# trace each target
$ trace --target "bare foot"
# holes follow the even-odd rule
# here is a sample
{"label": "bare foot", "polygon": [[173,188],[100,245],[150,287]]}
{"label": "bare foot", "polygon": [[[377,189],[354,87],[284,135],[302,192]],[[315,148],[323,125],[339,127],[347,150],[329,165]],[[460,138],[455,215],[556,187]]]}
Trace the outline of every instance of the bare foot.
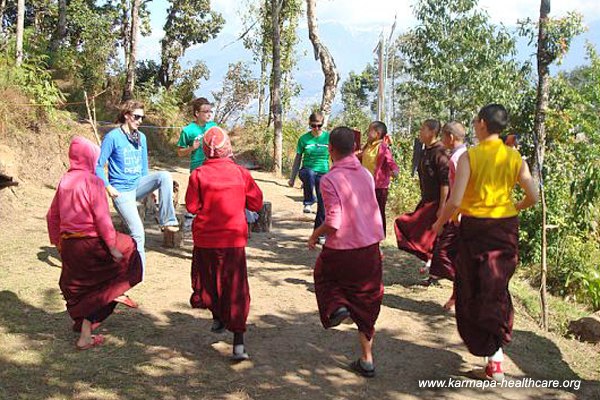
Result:
{"label": "bare foot", "polygon": [[454,307],[455,303],[455,299],[454,298],[450,298],[444,305],[443,307],[444,309],[449,311],[450,310]]}

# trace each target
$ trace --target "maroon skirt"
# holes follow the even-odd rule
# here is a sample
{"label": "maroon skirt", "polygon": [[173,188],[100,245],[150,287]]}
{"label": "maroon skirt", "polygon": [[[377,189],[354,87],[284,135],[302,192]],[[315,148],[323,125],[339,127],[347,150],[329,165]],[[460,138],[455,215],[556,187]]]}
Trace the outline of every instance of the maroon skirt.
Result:
{"label": "maroon skirt", "polygon": [[95,322],[103,321],[111,314],[114,308],[113,300],[142,281],[142,263],[134,241],[130,236],[117,232],[117,239],[116,246],[123,254],[123,258],[118,262],[114,261],[103,239],[90,237],[62,239],[61,244],[62,271],[59,282],[59,286],[66,301],[67,310],[74,322],[74,330],[79,331],[84,318],[94,314]]}
{"label": "maroon skirt", "polygon": [[433,276],[440,278],[444,278],[453,281],[455,276],[455,262],[458,251],[458,245],[459,229],[458,225],[451,221],[445,225],[442,232],[435,241],[433,252],[432,260],[429,273]]}
{"label": "maroon skirt", "polygon": [[456,316],[458,331],[470,352],[477,356],[491,356],[501,347],[511,342],[514,312],[508,286],[518,261],[518,230],[519,222],[517,217],[499,219],[463,217],[460,224],[459,249],[456,264],[455,288],[456,292]]}
{"label": "maroon skirt", "polygon": [[324,247],[317,260],[314,271],[315,290],[321,321],[325,328],[330,326],[329,316],[343,305],[349,310],[353,321],[357,324],[358,330],[370,339],[374,334],[374,326],[379,314],[384,290],[382,279],[382,266],[379,243],[364,248],[348,250],[337,250]]}
{"label": "maroon skirt", "polygon": [[435,232],[431,230],[431,227],[437,219],[436,215],[439,203],[437,202],[429,202],[425,203],[421,201],[418,205],[414,212],[403,214],[396,218],[394,227],[397,240],[398,248],[407,252],[413,254],[424,261],[428,261],[432,256],[433,246],[437,236]]}
{"label": "maroon skirt", "polygon": [[191,279],[193,292],[189,302],[193,308],[209,309],[217,319],[223,322],[228,330],[235,333],[245,332],[250,305],[250,294],[247,273],[245,247],[225,248],[204,248],[194,247],[191,272]]}

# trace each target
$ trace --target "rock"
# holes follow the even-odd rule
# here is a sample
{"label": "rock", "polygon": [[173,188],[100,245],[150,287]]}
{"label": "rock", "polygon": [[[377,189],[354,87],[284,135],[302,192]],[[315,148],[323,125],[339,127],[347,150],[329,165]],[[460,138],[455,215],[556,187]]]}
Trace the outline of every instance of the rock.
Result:
{"label": "rock", "polygon": [[568,328],[568,332],[575,336],[580,340],[589,342],[596,343],[600,342],[600,310],[592,315],[584,317],[574,321],[571,321]]}

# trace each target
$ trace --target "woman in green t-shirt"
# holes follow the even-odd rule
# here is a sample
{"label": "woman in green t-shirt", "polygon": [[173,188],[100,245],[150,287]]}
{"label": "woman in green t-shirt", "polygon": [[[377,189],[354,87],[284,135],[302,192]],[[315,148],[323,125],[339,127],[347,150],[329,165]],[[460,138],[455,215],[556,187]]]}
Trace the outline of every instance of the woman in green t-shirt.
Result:
{"label": "woman in green t-shirt", "polygon": [[288,184],[293,187],[295,180],[297,174],[303,183],[304,196],[303,201],[305,213],[311,213],[311,205],[315,203],[315,195],[316,193],[317,211],[314,226],[315,229],[323,223],[325,217],[325,213],[322,199],[320,191],[320,180],[323,175],[329,171],[329,154],[328,150],[329,140],[329,132],[322,130],[323,122],[324,118],[322,113],[318,112],[313,112],[309,118],[310,131],[304,134],[298,139],[297,152]]}

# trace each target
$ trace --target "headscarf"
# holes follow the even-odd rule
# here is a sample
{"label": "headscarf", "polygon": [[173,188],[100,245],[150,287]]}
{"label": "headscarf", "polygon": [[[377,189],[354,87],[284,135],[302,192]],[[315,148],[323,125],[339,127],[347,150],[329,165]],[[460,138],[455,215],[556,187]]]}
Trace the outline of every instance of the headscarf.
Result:
{"label": "headscarf", "polygon": [[207,158],[225,158],[233,156],[231,143],[228,135],[223,129],[217,126],[213,126],[205,134],[203,138],[203,150]]}

